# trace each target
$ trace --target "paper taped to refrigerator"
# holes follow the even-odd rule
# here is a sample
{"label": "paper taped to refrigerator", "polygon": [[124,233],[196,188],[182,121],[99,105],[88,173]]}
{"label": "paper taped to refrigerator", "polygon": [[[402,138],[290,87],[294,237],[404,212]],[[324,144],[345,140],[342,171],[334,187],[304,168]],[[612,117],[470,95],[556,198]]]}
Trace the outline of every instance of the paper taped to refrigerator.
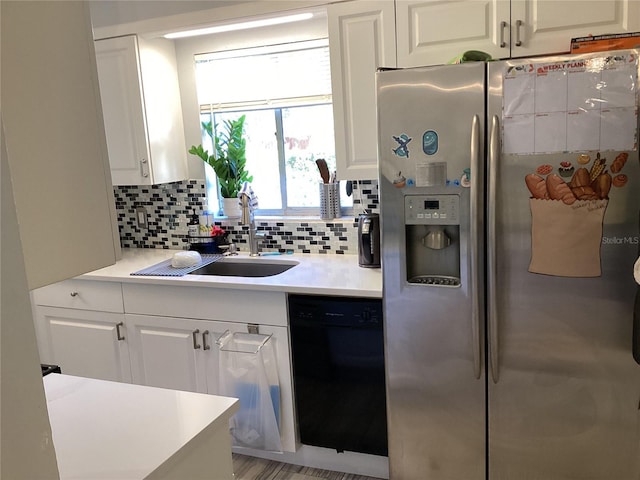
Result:
{"label": "paper taped to refrigerator", "polygon": [[609,54],[595,55],[590,58],[571,59],[548,63],[525,63],[506,67],[503,76],[503,154],[536,154],[581,151],[637,150],[637,105],[638,57],[635,52],[617,52],[613,55]]}

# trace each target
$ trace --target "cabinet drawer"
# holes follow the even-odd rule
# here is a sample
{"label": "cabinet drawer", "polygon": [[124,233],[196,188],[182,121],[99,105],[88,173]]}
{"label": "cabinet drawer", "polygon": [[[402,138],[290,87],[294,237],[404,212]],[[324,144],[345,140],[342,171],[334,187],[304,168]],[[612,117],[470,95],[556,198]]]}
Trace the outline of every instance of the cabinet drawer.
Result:
{"label": "cabinet drawer", "polygon": [[87,310],[120,313],[124,313],[121,283],[100,282],[70,279],[33,290],[32,295],[34,304]]}
{"label": "cabinet drawer", "polygon": [[223,289],[200,287],[166,287],[154,285],[134,284],[122,284],[125,309],[125,313],[211,320],[232,321],[246,323],[286,326],[287,322],[286,296],[284,292],[272,292],[245,290]]}

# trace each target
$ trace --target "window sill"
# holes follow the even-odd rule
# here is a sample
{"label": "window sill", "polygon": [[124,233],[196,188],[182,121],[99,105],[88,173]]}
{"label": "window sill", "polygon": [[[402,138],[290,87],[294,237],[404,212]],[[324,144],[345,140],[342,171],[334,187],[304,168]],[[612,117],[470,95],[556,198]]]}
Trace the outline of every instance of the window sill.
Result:
{"label": "window sill", "polygon": [[[262,216],[257,215],[254,217],[256,222],[298,222],[322,224],[327,223],[353,223],[357,221],[357,217],[351,215],[347,215],[332,219],[321,219],[316,216],[270,216],[268,215]],[[230,221],[238,220],[237,217],[216,216],[215,219],[219,221],[222,220],[232,220]]]}

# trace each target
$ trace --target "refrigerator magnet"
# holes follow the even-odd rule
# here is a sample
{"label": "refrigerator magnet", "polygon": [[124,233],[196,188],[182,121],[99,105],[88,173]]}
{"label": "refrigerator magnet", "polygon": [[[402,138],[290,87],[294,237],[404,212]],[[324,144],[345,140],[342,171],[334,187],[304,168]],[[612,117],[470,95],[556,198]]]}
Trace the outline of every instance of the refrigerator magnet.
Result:
{"label": "refrigerator magnet", "polygon": [[401,171],[399,171],[397,175],[393,181],[393,186],[397,188],[402,188],[406,186],[407,182],[405,176],[403,176]]}
{"label": "refrigerator magnet", "polygon": [[422,139],[422,146],[423,152],[427,155],[434,155],[438,150],[438,135],[434,130],[429,130],[424,133]]}
{"label": "refrigerator magnet", "polygon": [[397,148],[393,149],[392,150],[395,155],[399,157],[405,158],[409,158],[409,153],[408,144],[413,139],[404,133],[398,136],[393,135],[393,138],[398,144]]}
{"label": "refrigerator magnet", "polygon": [[460,178],[460,186],[467,188],[469,188],[471,184],[471,169],[469,168],[465,168],[461,177]]}

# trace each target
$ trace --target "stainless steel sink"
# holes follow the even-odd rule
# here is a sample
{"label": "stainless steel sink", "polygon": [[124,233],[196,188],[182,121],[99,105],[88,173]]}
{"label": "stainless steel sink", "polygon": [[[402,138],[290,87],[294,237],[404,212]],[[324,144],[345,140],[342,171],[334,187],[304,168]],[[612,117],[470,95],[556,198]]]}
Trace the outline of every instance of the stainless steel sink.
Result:
{"label": "stainless steel sink", "polygon": [[265,260],[261,258],[252,259],[227,257],[214,262],[189,273],[192,275],[204,275],[227,276],[252,277],[266,277],[280,274],[292,268],[299,263],[295,261],[287,261],[283,260],[279,261]]}

